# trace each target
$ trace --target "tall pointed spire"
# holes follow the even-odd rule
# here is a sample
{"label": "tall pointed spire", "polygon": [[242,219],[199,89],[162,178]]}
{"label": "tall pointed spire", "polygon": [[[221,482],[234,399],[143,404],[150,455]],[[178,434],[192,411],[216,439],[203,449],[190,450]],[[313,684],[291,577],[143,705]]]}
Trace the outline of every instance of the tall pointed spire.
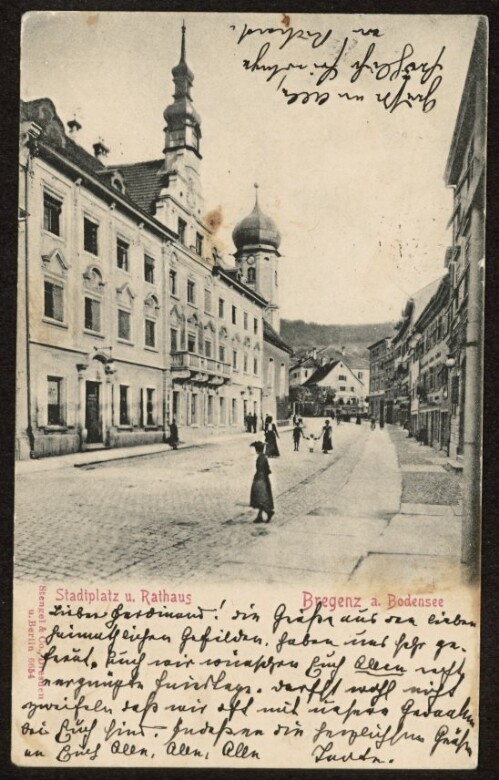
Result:
{"label": "tall pointed spire", "polygon": [[201,135],[200,118],[192,104],[191,89],[194,79],[194,75],[187,65],[186,58],[186,27],[183,21],[181,29],[181,46],[180,59],[177,65],[171,69],[175,87],[173,98],[174,102],[167,107],[164,112],[164,117],[167,123],[165,152],[169,149],[190,148],[199,156],[199,142]]}

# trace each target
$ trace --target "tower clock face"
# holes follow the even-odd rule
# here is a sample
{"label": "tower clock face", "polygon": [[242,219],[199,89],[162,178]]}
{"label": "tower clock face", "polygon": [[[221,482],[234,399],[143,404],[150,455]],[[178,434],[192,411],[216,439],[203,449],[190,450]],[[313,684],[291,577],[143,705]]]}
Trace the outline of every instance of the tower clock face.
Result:
{"label": "tower clock face", "polygon": [[255,263],[255,259],[254,256],[249,256],[247,259],[248,266],[249,265],[253,265]]}

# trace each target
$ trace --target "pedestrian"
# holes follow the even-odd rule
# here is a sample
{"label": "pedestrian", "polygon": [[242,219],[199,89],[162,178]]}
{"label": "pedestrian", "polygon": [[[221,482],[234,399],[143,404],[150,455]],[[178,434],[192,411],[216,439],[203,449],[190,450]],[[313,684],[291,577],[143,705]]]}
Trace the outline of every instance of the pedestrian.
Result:
{"label": "pedestrian", "polygon": [[252,432],[256,434],[257,433],[257,429],[258,419],[256,412],[252,415],[251,424],[252,422]]}
{"label": "pedestrian", "polygon": [[297,413],[293,414],[292,421],[293,426],[296,426],[298,422],[298,418],[296,414]]}
{"label": "pedestrian", "polygon": [[370,424],[371,430],[375,430],[376,426],[376,419],[374,415],[372,415],[370,419]]}
{"label": "pedestrian", "polygon": [[[271,471],[269,466],[268,459],[264,452],[265,446],[263,442],[257,441],[249,445],[255,448],[257,454],[256,467],[256,472],[253,479],[250,496],[250,507],[258,509],[258,514],[253,523],[269,523],[274,513],[274,508],[271,485],[269,477]],[[263,520],[263,511],[267,515],[267,519]]]}
{"label": "pedestrian", "polygon": [[336,417],[337,426],[338,425],[340,425],[341,420],[341,416],[339,412],[337,412]]}
{"label": "pedestrian", "polygon": [[294,451],[298,452],[299,450],[300,439],[303,437],[304,439],[304,433],[302,423],[302,421],[297,419],[294,426],[292,433],[293,440],[294,446]]}
{"label": "pedestrian", "polygon": [[322,438],[322,453],[327,454],[333,449],[332,436],[332,428],[329,419],[326,419],[323,427],[321,432]]}
{"label": "pedestrian", "polygon": [[361,424],[361,418],[359,412],[356,417],[356,424],[359,425]]}
{"label": "pedestrian", "polygon": [[271,417],[268,413],[265,418],[264,427],[264,432],[267,433],[268,428],[272,423],[272,415]]}
{"label": "pedestrian", "polygon": [[267,457],[279,457],[280,453],[278,448],[277,441],[279,437],[276,426],[273,420],[272,416],[269,415],[267,419],[268,420],[265,434],[266,448],[266,453]]}
{"label": "pedestrian", "polygon": [[170,430],[170,436],[166,441],[174,450],[178,449],[179,439],[178,427],[176,421],[175,416],[169,426]]}

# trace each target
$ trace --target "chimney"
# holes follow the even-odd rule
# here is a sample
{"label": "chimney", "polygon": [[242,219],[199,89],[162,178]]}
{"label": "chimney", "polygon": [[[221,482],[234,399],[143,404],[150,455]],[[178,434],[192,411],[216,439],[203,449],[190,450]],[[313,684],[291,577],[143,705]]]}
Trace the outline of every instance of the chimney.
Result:
{"label": "chimney", "polygon": [[82,129],[82,125],[77,121],[75,114],[73,118],[73,119],[66,123],[69,129],[70,135],[74,136],[75,135]]}
{"label": "chimney", "polygon": [[343,345],[341,348],[341,355],[344,357],[346,350],[345,346]]}
{"label": "chimney", "polygon": [[107,156],[110,150],[105,145],[102,138],[98,138],[100,140],[93,144],[94,154],[96,158],[105,157]]}
{"label": "chimney", "polygon": [[317,357],[317,348],[315,347],[313,347],[312,352],[312,357],[315,361]]}

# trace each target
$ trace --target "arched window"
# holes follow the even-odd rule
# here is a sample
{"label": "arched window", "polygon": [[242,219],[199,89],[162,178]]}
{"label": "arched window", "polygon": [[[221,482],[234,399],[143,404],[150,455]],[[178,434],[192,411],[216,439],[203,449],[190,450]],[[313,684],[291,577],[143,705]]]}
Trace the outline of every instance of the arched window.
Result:
{"label": "arched window", "polygon": [[249,267],[247,271],[247,282],[250,283],[255,283],[256,281],[256,269],[253,267]]}

